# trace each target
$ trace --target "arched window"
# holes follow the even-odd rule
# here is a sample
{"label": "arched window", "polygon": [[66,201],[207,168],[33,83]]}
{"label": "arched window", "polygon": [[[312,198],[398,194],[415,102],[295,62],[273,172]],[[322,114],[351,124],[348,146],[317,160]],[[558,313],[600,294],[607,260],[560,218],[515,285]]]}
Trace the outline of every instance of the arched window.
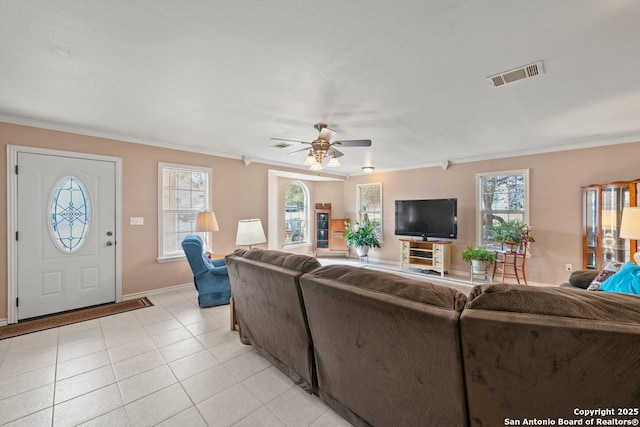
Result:
{"label": "arched window", "polygon": [[285,192],[285,216],[284,214],[285,222],[284,226],[285,232],[285,244],[295,244],[308,242],[309,204],[308,190],[301,182],[292,182],[287,185]]}

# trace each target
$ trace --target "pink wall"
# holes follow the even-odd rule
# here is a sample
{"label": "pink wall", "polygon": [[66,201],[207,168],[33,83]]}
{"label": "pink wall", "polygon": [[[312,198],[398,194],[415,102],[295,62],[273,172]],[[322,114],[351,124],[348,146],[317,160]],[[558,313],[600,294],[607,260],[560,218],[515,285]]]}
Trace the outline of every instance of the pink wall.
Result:
{"label": "pink wall", "polygon": [[[122,217],[123,227],[119,242],[122,246],[122,288],[123,295],[187,283],[193,279],[187,261],[157,263],[157,217],[158,195],[157,184],[158,162],[165,162],[210,167],[212,171],[212,185],[213,205],[221,230],[212,234],[212,245],[215,251],[221,255],[235,250],[237,220],[245,218],[261,218],[266,225],[267,215],[267,166],[255,162],[247,166],[239,160],[225,158],[160,148],[106,139],[15,125],[0,122],[0,162],[2,169],[0,175],[0,198],[6,201],[6,145],[28,146],[119,157],[123,159]],[[5,244],[0,246],[0,277],[5,278],[4,285],[0,286],[0,318],[6,318],[7,308],[7,258],[6,209],[0,209],[0,235]],[[144,217],[144,226],[129,226],[130,216]]]}
{"label": "pink wall", "polygon": [[[576,269],[581,267],[581,185],[639,178],[637,162],[640,152],[640,143],[611,146],[452,165],[446,171],[438,167],[352,177],[342,183],[306,182],[311,190],[311,202],[333,202],[340,215],[355,218],[355,185],[364,182],[383,182],[384,222],[384,247],[372,253],[370,257],[395,262],[400,261],[400,244],[393,232],[394,203],[395,199],[457,197],[459,213],[459,235],[453,246],[453,269],[468,270],[468,266],[460,260],[460,253],[466,246],[475,242],[475,173],[530,168],[531,222],[537,239],[528,268],[529,277],[533,282],[560,283],[566,279],[565,264],[572,263]],[[0,165],[0,199],[6,200],[6,145],[11,144],[121,157],[123,161],[122,235],[119,240],[123,251],[123,295],[187,283],[191,281],[191,273],[186,261],[157,263],[157,173],[158,161],[212,167],[213,205],[221,230],[213,234],[213,248],[219,255],[234,251],[237,220],[245,218],[261,218],[267,234],[268,171],[272,166],[256,163],[247,166],[240,160],[225,158],[4,123],[0,123]],[[0,318],[6,317],[7,297],[7,258],[6,209],[0,209],[0,236],[5,244],[0,246],[0,277],[5,277],[5,284],[0,287]],[[142,216],[145,220],[145,226],[129,226],[130,216]]]}
{"label": "pink wall", "polygon": [[383,182],[383,223],[384,243],[382,248],[370,253],[370,257],[399,262],[401,248],[398,236],[394,236],[394,200],[399,199],[409,199],[454,197],[458,199],[458,239],[454,241],[452,249],[452,270],[469,271],[469,266],[461,260],[460,255],[464,248],[476,242],[476,218],[475,173],[530,169],[530,221],[536,241],[532,246],[532,256],[527,262],[527,275],[529,280],[542,283],[558,284],[567,280],[568,276],[564,264],[571,263],[576,270],[582,268],[582,199],[581,186],[594,183],[605,183],[622,180],[630,180],[640,177],[640,171],[637,160],[640,155],[640,142],[602,147],[558,152],[452,165],[444,171],[441,167],[426,168],[350,178],[344,185],[345,207],[349,210],[346,214],[354,216],[356,185],[363,182]]}

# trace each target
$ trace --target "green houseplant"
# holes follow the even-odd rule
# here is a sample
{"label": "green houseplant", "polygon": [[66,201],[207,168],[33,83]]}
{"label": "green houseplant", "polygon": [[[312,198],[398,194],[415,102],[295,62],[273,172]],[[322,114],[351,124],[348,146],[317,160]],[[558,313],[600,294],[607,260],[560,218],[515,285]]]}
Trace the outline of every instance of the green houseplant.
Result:
{"label": "green houseplant", "polygon": [[471,262],[472,274],[486,274],[488,265],[496,260],[497,254],[493,251],[488,250],[477,246],[469,246],[462,252],[461,256],[464,261]]}
{"label": "green houseplant", "polygon": [[356,222],[352,228],[351,224],[345,222],[346,227],[345,228],[346,232],[343,238],[346,242],[348,247],[355,246],[359,256],[366,256],[370,247],[380,248],[380,243],[369,221],[366,218],[362,225]]}
{"label": "green houseplant", "polygon": [[497,242],[506,243],[514,243],[518,245],[522,244],[524,242],[530,243],[535,241],[530,232],[530,228],[526,223],[522,223],[517,220],[511,220],[492,227],[490,229],[490,237]]}
{"label": "green houseplant", "polygon": [[463,251],[461,255],[463,260],[467,262],[471,262],[474,260],[483,261],[489,263],[495,261],[496,257],[496,252],[492,251],[482,248],[474,246],[469,246]]}

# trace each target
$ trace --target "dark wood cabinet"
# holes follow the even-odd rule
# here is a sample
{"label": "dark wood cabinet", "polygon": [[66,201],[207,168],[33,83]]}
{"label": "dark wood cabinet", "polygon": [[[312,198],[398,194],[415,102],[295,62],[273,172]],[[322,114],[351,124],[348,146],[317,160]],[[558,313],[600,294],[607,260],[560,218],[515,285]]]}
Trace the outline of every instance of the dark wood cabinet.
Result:
{"label": "dark wood cabinet", "polygon": [[314,251],[316,255],[323,254],[343,254],[348,257],[349,251],[343,236],[346,234],[345,223],[349,219],[337,218],[332,218],[331,213],[331,203],[317,203],[314,213],[315,233],[315,238]]}

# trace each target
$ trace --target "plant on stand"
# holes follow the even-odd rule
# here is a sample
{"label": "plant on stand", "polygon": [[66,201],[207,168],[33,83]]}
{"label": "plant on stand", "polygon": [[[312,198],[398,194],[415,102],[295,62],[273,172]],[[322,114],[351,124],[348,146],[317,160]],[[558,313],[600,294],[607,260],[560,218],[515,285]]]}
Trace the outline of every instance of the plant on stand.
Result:
{"label": "plant on stand", "polygon": [[471,262],[472,274],[486,274],[488,264],[489,264],[495,261],[497,256],[495,252],[482,248],[475,246],[469,246],[462,252],[461,256],[464,261]]}
{"label": "plant on stand", "polygon": [[373,247],[376,248],[380,248],[380,244],[368,218],[365,217],[365,219],[361,225],[357,221],[354,228],[349,223],[345,222],[346,228],[345,226],[346,234],[342,237],[346,242],[348,247],[353,246],[355,247],[359,257],[365,256],[368,254],[369,248]]}
{"label": "plant on stand", "polygon": [[530,233],[530,228],[526,223],[522,223],[517,220],[512,220],[492,227],[490,229],[490,237],[494,240],[501,243],[504,250],[504,245],[515,246],[518,248],[517,252],[521,252],[521,245],[535,242],[535,240]]}

